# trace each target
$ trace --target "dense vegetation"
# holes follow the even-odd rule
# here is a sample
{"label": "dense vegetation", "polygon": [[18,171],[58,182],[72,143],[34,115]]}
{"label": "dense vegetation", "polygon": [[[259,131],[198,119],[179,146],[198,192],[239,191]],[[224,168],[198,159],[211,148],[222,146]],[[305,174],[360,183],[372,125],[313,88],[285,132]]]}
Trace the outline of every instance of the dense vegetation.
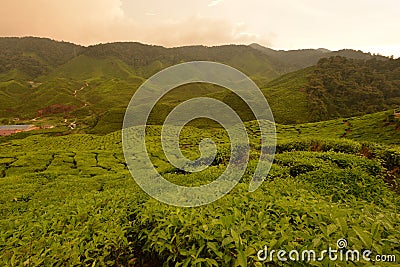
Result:
{"label": "dense vegetation", "polygon": [[332,57],[328,59],[321,59],[314,69],[307,86],[307,93],[310,98],[310,109],[311,115],[316,121],[339,117],[345,117],[354,116],[381,111],[391,108],[394,108],[400,105],[400,59],[394,60],[382,61],[374,59],[364,61],[351,59],[343,57]]}
{"label": "dense vegetation", "polygon": [[[68,43],[36,38],[0,38],[0,120],[2,124],[12,124],[14,119],[21,123],[30,123],[33,118],[38,125],[65,125],[65,119],[77,122],[79,131],[99,133],[97,123],[111,117],[120,118],[120,110],[125,108],[132,95],[144,80],[159,70],[177,63],[194,60],[210,60],[224,63],[239,69],[251,77],[262,89],[272,108],[277,122],[287,124],[302,123],[324,119],[353,116],[393,108],[396,103],[398,86],[394,60],[350,50],[332,52],[320,50],[276,51],[271,49],[249,46],[232,45],[216,47],[193,46],[187,47],[167,48],[136,43],[114,43],[83,47]],[[203,85],[190,89],[205,95],[230,102],[240,103],[229,92]],[[355,88],[357,92],[362,92],[365,99],[375,99],[370,106],[356,104],[349,99],[339,104],[339,111],[331,107],[338,104],[341,92],[351,91]],[[161,113],[165,113],[163,106],[167,109],[176,104],[172,99],[183,99],[190,94],[184,91],[177,91],[165,99],[161,106]],[[337,55],[369,61],[349,60],[345,62],[321,61],[318,67],[302,68],[316,63],[319,58]],[[361,71],[353,76],[354,84],[342,81],[343,77],[336,73],[338,68],[344,67],[350,74],[353,67]],[[382,79],[391,86],[392,92],[387,92],[380,87],[375,91],[376,84],[381,84]],[[329,78],[335,81],[345,89],[332,88]],[[106,134],[121,128],[116,125],[109,128]],[[375,75],[362,74],[364,69]],[[248,114],[244,114],[245,120],[252,119]],[[283,76],[279,76],[293,70],[298,70]],[[240,110],[246,109],[238,105]],[[381,70],[375,74],[375,69]],[[367,90],[361,88],[373,88]]]}
{"label": "dense vegetation", "polygon": [[[400,105],[400,61],[349,50],[334,52],[323,50],[277,51],[254,46],[190,47],[166,48],[135,43],[115,43],[85,47],[38,38],[0,38],[0,124],[27,123],[58,126],[52,129],[28,132],[0,138],[0,266],[162,266],[264,266],[257,258],[257,252],[266,246],[270,249],[324,250],[329,246],[335,249],[337,239],[346,238],[350,249],[370,249],[374,254],[394,255],[400,261],[400,118],[392,111]],[[123,155],[120,132],[126,105],[137,88],[152,74],[170,65],[191,60],[209,60],[222,62],[242,70],[258,83],[269,102],[277,121],[278,141],[274,163],[270,172],[259,189],[251,193],[247,189],[256,166],[260,151],[260,131],[244,102],[226,89],[200,83],[180,87],[163,97],[153,111],[146,132],[147,149],[154,165],[166,179],[180,185],[197,186],[209,183],[224,171],[230,155],[228,134],[222,129],[196,119],[180,132],[180,143],[183,154],[192,159],[199,157],[198,143],[204,138],[212,138],[218,147],[217,156],[209,168],[197,173],[188,173],[171,165],[164,154],[160,142],[161,122],[177,104],[196,96],[209,96],[226,102],[242,117],[250,138],[250,161],[243,179],[230,193],[212,204],[196,208],[177,208],[160,203],[146,195],[131,178]],[[284,263],[275,259],[267,263],[272,266],[362,266],[369,263],[362,261],[334,262],[295,262]],[[372,262],[380,266],[394,266],[393,263]],[[66,128],[72,123],[79,125],[75,130]]]}
{"label": "dense vegetation", "polygon": [[311,49],[291,50],[287,51],[281,50],[275,50],[255,44],[250,44],[251,47],[258,50],[271,57],[271,60],[284,72],[289,72],[301,69],[312,66],[317,64],[319,60],[323,58],[327,58],[336,56],[340,56],[354,59],[367,60],[375,58],[382,60],[386,60],[387,58],[377,55],[373,55],[369,53],[365,53],[361,51],[357,51],[349,49],[345,49],[337,51],[331,51],[323,48],[317,49]]}
{"label": "dense vegetation", "polygon": [[[293,139],[291,128],[279,127],[279,140],[275,162],[269,175],[260,189],[253,193],[247,192],[248,182],[254,170],[258,153],[257,124],[246,123],[254,147],[248,169],[242,182],[229,194],[215,203],[199,208],[177,208],[158,203],[140,190],[129,175],[121,150],[121,133],[117,132],[104,136],[87,135],[72,135],[60,137],[34,136],[19,140],[12,140],[2,144],[0,162],[2,194],[0,198],[0,265],[5,266],[44,266],[87,265],[158,266],[162,264],[183,266],[262,266],[257,259],[257,251],[267,245],[272,249],[308,249],[323,250],[328,245],[334,247],[338,238],[346,238],[353,249],[370,249],[376,253],[400,256],[398,237],[400,226],[399,172],[400,154],[399,149],[371,143],[313,137]],[[225,147],[229,142],[224,131],[215,129],[206,131],[193,128],[184,129],[181,135],[185,152],[193,151],[201,137],[213,137],[219,148],[220,163],[196,174],[181,174],[167,162],[157,142],[161,127],[151,126],[148,130],[149,150],[154,163],[167,179],[185,185],[198,185],[212,180],[224,169]],[[349,266],[364,264],[347,262]]]}
{"label": "dense vegetation", "polygon": [[14,70],[18,70],[24,74],[26,78],[34,78],[47,73],[54,67],[64,64],[70,60],[82,51],[83,47],[71,43],[61,42],[57,42],[43,38],[35,38],[0,38],[0,74],[3,73]]}
{"label": "dense vegetation", "polygon": [[195,61],[214,61],[230,65],[242,71],[248,75],[269,80],[278,76],[280,73],[272,63],[268,56],[256,50],[244,45],[230,45],[213,47],[197,46],[192,46],[172,48],[167,48],[156,46],[150,46],[138,43],[112,43],[110,44],[104,44],[88,47],[84,54],[96,58],[117,58],[133,68],[137,75],[147,78],[159,71],[169,66],[184,62]]}

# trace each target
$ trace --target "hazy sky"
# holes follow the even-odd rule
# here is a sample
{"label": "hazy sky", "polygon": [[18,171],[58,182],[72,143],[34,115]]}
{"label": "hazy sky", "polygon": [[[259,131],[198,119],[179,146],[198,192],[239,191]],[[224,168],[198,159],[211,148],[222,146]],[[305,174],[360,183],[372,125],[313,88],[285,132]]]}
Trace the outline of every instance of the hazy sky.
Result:
{"label": "hazy sky", "polygon": [[138,41],[144,43],[162,45],[166,47],[198,44],[209,45],[232,44],[230,43],[247,44],[254,42],[277,49],[326,48],[334,50],[350,48],[400,57],[400,2],[395,0],[220,0],[69,0],[1,0],[0,19],[0,36],[38,36],[88,45],[102,42],[125,41]]}

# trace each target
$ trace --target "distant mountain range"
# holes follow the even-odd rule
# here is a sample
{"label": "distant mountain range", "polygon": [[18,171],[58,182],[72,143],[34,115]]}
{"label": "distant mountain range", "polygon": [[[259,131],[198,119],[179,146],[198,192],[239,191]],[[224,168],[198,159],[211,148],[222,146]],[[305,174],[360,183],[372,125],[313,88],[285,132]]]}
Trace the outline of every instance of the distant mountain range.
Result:
{"label": "distant mountain range", "polygon": [[[229,45],[212,47],[192,46],[169,48],[138,43],[110,43],[85,47],[75,44],[34,37],[18,38],[7,37],[0,40],[0,123],[9,123],[12,119],[33,120],[44,123],[53,117],[54,121],[70,118],[76,120],[89,129],[106,129],[98,132],[108,132],[120,126],[124,109],[135,91],[146,78],[167,67],[183,62],[199,60],[215,61],[229,65],[240,70],[252,78],[262,89],[272,108],[277,121],[281,123],[298,123],[321,120],[343,116],[363,114],[383,110],[400,104],[399,84],[400,76],[397,76],[399,61],[359,51],[349,50],[331,51],[324,49],[311,49],[287,51],[278,51],[255,44],[249,45]],[[208,95],[226,101],[240,109],[242,103],[230,93],[214,86],[194,85],[177,91],[166,97],[159,107],[160,114],[164,114],[179,102],[196,95]],[[338,102],[338,98],[344,98],[341,92],[351,93],[353,89],[371,102],[372,107],[366,108],[364,103],[358,110],[351,101]],[[331,57],[348,59],[324,61],[322,59]],[[341,65],[347,70],[340,74]],[[348,77],[353,83],[345,83]],[[160,119],[155,117],[153,122],[157,123]],[[387,87],[376,85],[385,83]]]}
{"label": "distant mountain range", "polygon": [[50,73],[58,67],[80,56],[86,56],[99,59],[112,58],[120,60],[134,69],[135,73],[146,78],[166,67],[182,62],[201,60],[215,61],[227,64],[239,69],[250,76],[260,76],[267,79],[271,79],[286,73],[314,65],[322,58],[334,56],[342,56],[350,58],[367,60],[373,58],[385,60],[385,57],[372,55],[361,51],[349,50],[331,51],[324,49],[313,49],[282,51],[270,49],[256,44],[246,45],[228,45],[211,47],[199,46],[189,46],[173,48],[167,48],[159,46],[141,44],[136,42],[99,44],[87,47],[65,42],[59,42],[43,38],[27,37],[23,38],[3,37],[0,41],[0,73],[18,70],[23,77],[33,78]]}
{"label": "distant mountain range", "polygon": [[281,66],[281,72],[288,72],[293,71],[311,66],[317,64],[318,61],[323,58],[327,58],[335,56],[340,56],[354,59],[367,60],[374,58],[382,60],[386,60],[387,58],[383,56],[375,55],[370,54],[372,53],[365,53],[359,50],[358,51],[349,49],[345,49],[337,51],[331,51],[327,49],[322,48],[318,49],[311,49],[291,50],[287,51],[279,50],[275,50],[256,44],[251,44],[250,47],[258,50],[271,57],[276,64]]}

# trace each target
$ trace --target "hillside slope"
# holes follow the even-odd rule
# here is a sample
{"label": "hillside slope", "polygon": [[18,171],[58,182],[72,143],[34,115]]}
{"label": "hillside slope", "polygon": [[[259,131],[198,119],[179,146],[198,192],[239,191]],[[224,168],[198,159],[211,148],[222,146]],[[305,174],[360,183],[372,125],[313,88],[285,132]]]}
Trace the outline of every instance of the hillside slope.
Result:
{"label": "hillside slope", "polygon": [[316,66],[313,73],[309,78],[306,90],[310,103],[309,108],[314,121],[323,120],[334,118],[356,116],[386,110],[390,108],[397,108],[400,104],[400,59],[384,61],[373,59],[365,61],[336,56],[328,59],[321,59]]}
{"label": "hillside slope", "polygon": [[[37,38],[0,38],[0,57],[2,64],[0,68],[0,119],[2,124],[15,123],[11,120],[28,123],[33,121],[40,124],[63,124],[65,120],[77,121],[80,129],[96,127],[96,133],[106,133],[117,129],[122,121],[123,111],[135,91],[145,79],[160,70],[177,63],[195,60],[210,60],[224,63],[241,70],[248,75],[260,86],[270,105],[278,123],[288,124],[299,123],[365,114],[393,108],[399,103],[398,60],[389,60],[355,51],[347,50],[336,52],[329,52],[325,50],[277,51],[266,48],[268,53],[252,48],[255,46],[231,45],[215,47],[193,46],[173,48],[167,48],[136,43],[114,43],[83,47],[72,44]],[[166,96],[156,110],[158,114],[165,114],[175,106],[193,96],[205,96],[214,97],[232,105],[242,116],[244,120],[252,120],[248,108],[233,94],[226,90],[208,85],[198,84],[179,89]],[[336,54],[344,54],[361,60],[349,59],[345,61],[339,59],[331,60],[323,59],[315,66],[286,73],[291,69],[295,69],[313,63],[317,58]],[[357,103],[347,96],[356,93],[360,97],[360,91],[364,99],[364,104]],[[105,131],[99,129],[113,120],[119,121]],[[339,90],[332,88],[333,84],[328,81],[332,78],[341,86]],[[156,116],[152,123],[157,124],[163,121]],[[348,74],[341,76],[340,67]],[[300,65],[290,66],[289,61]],[[345,80],[351,78],[351,83]]]}
{"label": "hillside slope", "polygon": [[40,75],[49,73],[53,68],[64,64],[82,52],[84,48],[81,46],[65,42],[57,42],[49,39],[32,37],[19,38],[9,37],[2,37],[0,40],[0,75],[10,71],[17,70],[24,74],[25,78],[34,78]]}
{"label": "hillside slope", "polygon": [[319,60],[317,65],[284,75],[266,84],[262,90],[270,104],[278,123],[297,123],[312,122],[370,114],[390,109],[394,109],[400,107],[400,59],[380,60],[373,59],[367,60],[352,59],[339,56]]}
{"label": "hillside slope", "polygon": [[249,47],[232,45],[219,47],[207,47],[199,46],[175,48],[166,48],[135,43],[118,43],[104,44],[88,47],[83,47],[68,43],[58,42],[47,39],[27,37],[29,38],[0,38],[0,115],[0,119],[4,125],[13,122],[10,120],[29,121],[34,120],[40,123],[47,123],[41,118],[51,116],[60,122],[67,118],[78,120],[97,120],[105,113],[117,109],[125,108],[134,92],[145,79],[158,71],[175,64],[182,62],[196,60],[207,60],[221,62],[228,64],[243,71],[257,81],[263,83],[281,75],[274,68],[266,55]]}
{"label": "hillside slope", "polygon": [[354,59],[368,60],[373,58],[381,60],[387,60],[386,57],[363,52],[350,49],[345,49],[336,51],[332,51],[325,49],[310,49],[290,50],[286,51],[282,50],[276,50],[262,46],[258,44],[252,44],[249,46],[262,52],[270,57],[272,61],[276,63],[280,71],[285,73],[312,66],[316,64],[319,60],[323,58],[327,58],[335,56],[341,56]]}

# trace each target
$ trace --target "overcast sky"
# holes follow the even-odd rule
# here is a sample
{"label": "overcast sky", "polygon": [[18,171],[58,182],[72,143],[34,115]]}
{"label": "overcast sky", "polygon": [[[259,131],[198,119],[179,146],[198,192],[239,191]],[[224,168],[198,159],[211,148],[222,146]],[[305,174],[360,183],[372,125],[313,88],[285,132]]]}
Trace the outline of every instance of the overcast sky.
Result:
{"label": "overcast sky", "polygon": [[396,0],[221,0],[71,0],[1,0],[0,17],[0,36],[37,36],[68,41],[85,45],[118,41],[138,41],[143,43],[162,45],[167,47],[200,44],[204,45],[239,44],[248,44],[256,42],[262,45],[277,49],[324,48],[335,50],[346,48],[358,49],[369,52],[400,57],[400,2]]}

